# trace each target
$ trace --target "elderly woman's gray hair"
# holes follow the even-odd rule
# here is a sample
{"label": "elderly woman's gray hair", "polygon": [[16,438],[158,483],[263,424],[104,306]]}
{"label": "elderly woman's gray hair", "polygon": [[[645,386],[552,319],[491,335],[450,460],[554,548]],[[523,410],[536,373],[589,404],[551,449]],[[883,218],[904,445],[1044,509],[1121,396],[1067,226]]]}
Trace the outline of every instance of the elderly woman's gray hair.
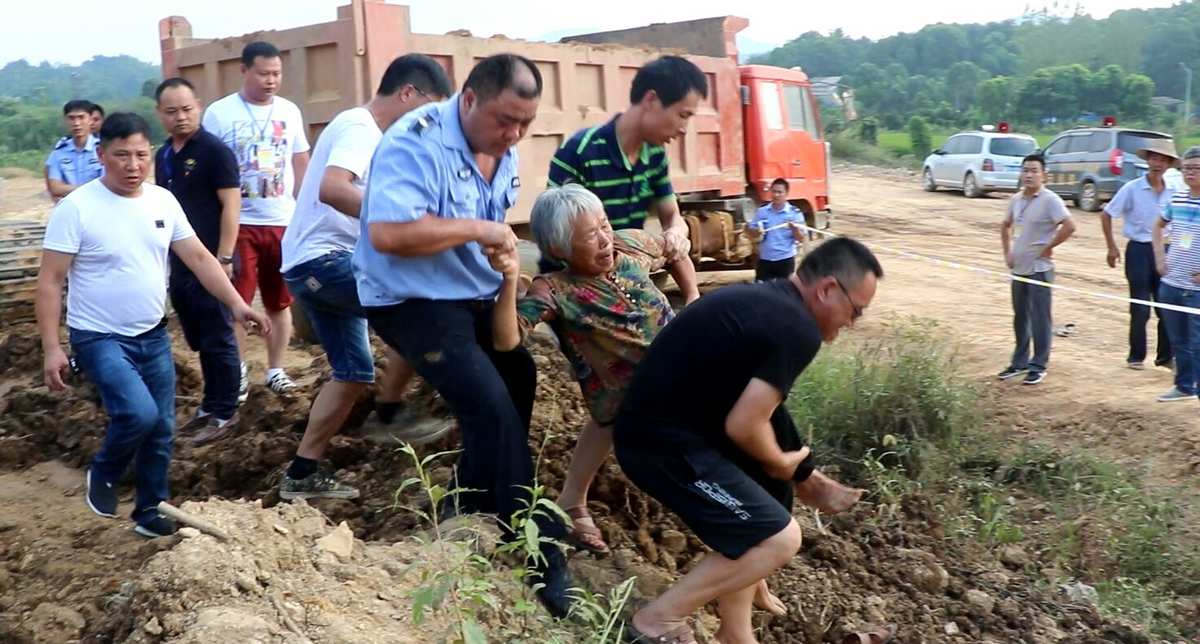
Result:
{"label": "elderly woman's gray hair", "polygon": [[543,258],[568,257],[571,252],[571,242],[574,224],[581,214],[598,211],[603,213],[603,205],[597,196],[579,184],[568,184],[561,187],[547,189],[534,202],[531,213],[531,231]]}

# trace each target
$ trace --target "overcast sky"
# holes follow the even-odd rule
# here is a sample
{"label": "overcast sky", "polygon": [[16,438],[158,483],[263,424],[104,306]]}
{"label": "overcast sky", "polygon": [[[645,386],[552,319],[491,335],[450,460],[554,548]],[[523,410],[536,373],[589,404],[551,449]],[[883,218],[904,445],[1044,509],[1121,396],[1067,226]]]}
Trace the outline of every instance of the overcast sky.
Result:
{"label": "overcast sky", "polygon": [[[569,10],[575,3],[526,0],[494,1],[410,0],[413,30],[424,33],[439,33],[464,28],[480,36],[503,34],[516,38],[537,39],[672,21],[735,14],[749,19],[750,25],[741,35],[747,42],[780,44],[808,30],[828,32],[839,27],[852,36],[878,38],[935,23],[989,22],[1017,17],[1028,7],[1046,7],[1062,15],[1077,4],[1094,17],[1102,18],[1119,9],[1171,6],[1172,0],[1040,0],[923,0],[919,2],[848,0],[816,3],[773,0],[688,0],[684,2],[647,2],[643,0],[605,0],[599,3],[579,3],[580,10]],[[95,55],[128,54],[152,63],[159,62],[157,20],[170,14],[189,18],[196,38],[225,37],[259,30],[280,29],[334,20],[338,6],[350,3],[346,0],[46,0],[15,2],[0,21],[0,64],[23,58],[34,62],[79,63]]]}

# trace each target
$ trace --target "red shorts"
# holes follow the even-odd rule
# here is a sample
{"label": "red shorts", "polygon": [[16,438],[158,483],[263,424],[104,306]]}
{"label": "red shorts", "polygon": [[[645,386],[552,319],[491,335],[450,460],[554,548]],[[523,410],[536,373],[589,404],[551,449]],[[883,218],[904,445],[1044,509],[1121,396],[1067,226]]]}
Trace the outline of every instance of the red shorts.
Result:
{"label": "red shorts", "polygon": [[260,290],[263,306],[268,311],[280,311],[290,306],[292,299],[281,274],[281,242],[286,226],[264,226],[243,224],[239,228],[235,249],[235,269],[232,281],[235,289],[247,304],[253,303],[256,287]]}

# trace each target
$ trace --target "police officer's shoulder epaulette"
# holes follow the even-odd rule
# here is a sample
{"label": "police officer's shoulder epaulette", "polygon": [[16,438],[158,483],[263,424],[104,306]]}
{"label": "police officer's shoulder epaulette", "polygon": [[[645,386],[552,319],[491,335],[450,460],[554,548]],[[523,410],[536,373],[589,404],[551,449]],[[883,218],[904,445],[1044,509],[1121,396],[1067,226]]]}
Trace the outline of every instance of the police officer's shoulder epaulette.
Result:
{"label": "police officer's shoulder epaulette", "polygon": [[430,119],[428,115],[422,115],[415,118],[410,128],[410,131],[418,135],[423,135],[430,130],[434,122]]}
{"label": "police officer's shoulder epaulette", "polygon": [[71,141],[70,137],[63,136],[55,144],[53,149],[60,149],[64,147]]}

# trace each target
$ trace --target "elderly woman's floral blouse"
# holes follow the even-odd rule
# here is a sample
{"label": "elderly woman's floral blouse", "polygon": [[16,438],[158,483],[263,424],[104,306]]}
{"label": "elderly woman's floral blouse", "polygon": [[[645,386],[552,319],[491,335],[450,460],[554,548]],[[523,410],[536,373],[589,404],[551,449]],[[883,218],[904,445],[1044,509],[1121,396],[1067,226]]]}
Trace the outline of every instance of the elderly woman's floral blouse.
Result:
{"label": "elderly woman's floral blouse", "polygon": [[612,424],[635,369],[656,335],[675,315],[667,298],[652,282],[650,273],[666,264],[661,238],[632,229],[614,232],[615,265],[612,271],[602,276],[592,277],[579,276],[564,270],[540,276],[534,280],[528,295],[517,302],[518,319],[523,336],[540,322],[547,322],[558,335],[562,350],[572,365],[595,421],[602,425]]}

